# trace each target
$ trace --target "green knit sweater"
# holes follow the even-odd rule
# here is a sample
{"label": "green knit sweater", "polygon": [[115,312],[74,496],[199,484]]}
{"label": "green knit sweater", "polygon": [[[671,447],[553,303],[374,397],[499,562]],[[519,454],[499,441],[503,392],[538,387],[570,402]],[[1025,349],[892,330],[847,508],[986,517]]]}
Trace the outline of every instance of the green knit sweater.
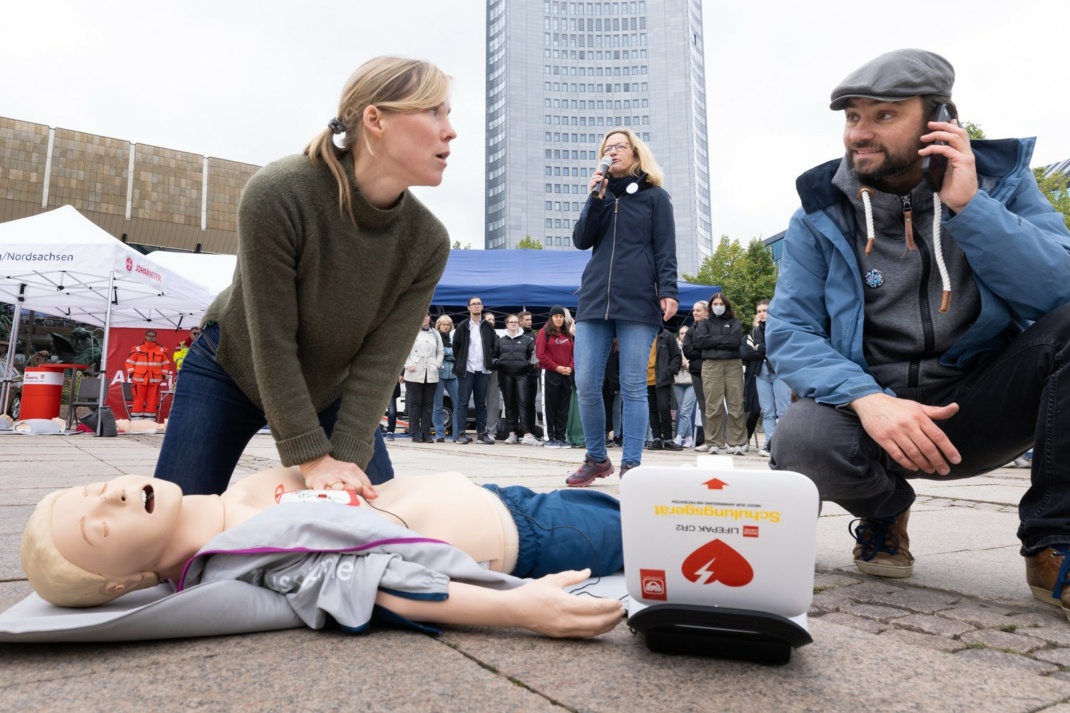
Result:
{"label": "green knit sweater", "polygon": [[[306,155],[286,157],[261,169],[249,180],[240,201],[238,262],[232,285],[221,293],[207,311],[205,320],[220,323],[221,337],[216,359],[246,395],[263,409],[284,465],[296,465],[327,455],[365,468],[372,455],[372,438],[448,259],[450,242],[445,227],[407,190],[388,211],[372,207],[354,187],[352,197],[357,226],[339,208],[337,183],[325,165],[313,166]],[[332,437],[328,439],[316,415],[340,397],[342,401]],[[353,164],[347,156],[344,163],[352,184]]]}

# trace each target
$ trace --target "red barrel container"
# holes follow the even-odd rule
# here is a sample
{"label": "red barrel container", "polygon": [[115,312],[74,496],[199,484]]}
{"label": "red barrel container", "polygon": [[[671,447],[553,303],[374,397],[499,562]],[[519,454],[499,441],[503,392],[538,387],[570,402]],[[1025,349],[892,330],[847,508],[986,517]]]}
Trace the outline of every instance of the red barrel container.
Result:
{"label": "red barrel container", "polygon": [[22,407],[20,415],[21,420],[34,418],[49,419],[59,417],[64,380],[64,370],[69,369],[84,369],[86,365],[64,364],[48,364],[37,367],[29,367],[25,369],[22,387]]}

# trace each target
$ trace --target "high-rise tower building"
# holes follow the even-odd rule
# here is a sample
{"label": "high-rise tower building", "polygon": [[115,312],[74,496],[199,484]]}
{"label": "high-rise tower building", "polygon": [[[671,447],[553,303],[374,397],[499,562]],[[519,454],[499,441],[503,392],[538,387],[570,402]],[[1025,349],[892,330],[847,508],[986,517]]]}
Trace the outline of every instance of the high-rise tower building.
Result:
{"label": "high-rise tower building", "polygon": [[649,144],[665,173],[664,187],[672,196],[676,220],[679,272],[695,274],[703,258],[712,253],[702,18],[701,0],[644,0],[609,2],[487,0],[486,249],[512,248],[528,235],[548,249],[571,249],[571,233],[587,194],[587,180],[598,164],[597,148],[608,130],[618,126],[629,128]]}

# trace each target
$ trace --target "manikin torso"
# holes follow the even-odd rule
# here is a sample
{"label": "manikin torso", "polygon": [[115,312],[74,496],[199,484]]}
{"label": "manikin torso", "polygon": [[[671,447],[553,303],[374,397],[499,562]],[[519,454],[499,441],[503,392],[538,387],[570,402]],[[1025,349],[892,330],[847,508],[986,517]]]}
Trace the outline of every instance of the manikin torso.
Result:
{"label": "manikin torso", "polygon": [[[517,548],[517,529],[508,512],[496,495],[470,481],[462,473],[448,472],[425,476],[398,477],[375,487],[379,497],[370,503],[361,497],[360,506],[392,522],[429,537],[445,541],[467,553],[478,562],[487,562],[492,570],[509,572],[515,564]],[[221,496],[225,510],[225,529],[235,527],[267,508],[275,506],[278,492],[306,490],[298,468],[278,468],[248,476],[232,484]]]}

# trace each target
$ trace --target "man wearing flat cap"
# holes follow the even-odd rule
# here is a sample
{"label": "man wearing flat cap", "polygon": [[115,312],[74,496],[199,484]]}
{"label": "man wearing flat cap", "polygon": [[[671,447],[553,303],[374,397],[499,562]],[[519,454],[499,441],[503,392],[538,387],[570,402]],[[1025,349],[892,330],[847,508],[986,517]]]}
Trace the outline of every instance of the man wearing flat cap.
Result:
{"label": "man wearing flat cap", "polygon": [[[972,142],[956,120],[933,121],[941,107],[956,115],[950,99],[955,72],[947,60],[931,52],[909,49],[883,54],[853,72],[831,93],[831,109],[845,112],[844,156],[805,172],[796,182],[803,206],[793,216],[785,238],[782,269],[767,323],[767,345],[776,371],[800,397],[778,424],[772,452],[772,467],[803,472],[817,484],[823,500],[835,501],[858,518],[852,525],[855,565],[875,576],[909,577],[913,570],[906,524],[915,495],[907,478],[965,478],[999,467],[1033,447],[1032,484],[1020,502],[1020,531],[1027,581],[1038,599],[1062,607],[1070,618],[1070,587],[1060,585],[1059,569],[1070,550],[1070,252],[1070,237],[1063,219],[1040,193],[1029,165],[1035,139]],[[947,162],[941,182],[937,171],[922,173],[924,159]]]}

